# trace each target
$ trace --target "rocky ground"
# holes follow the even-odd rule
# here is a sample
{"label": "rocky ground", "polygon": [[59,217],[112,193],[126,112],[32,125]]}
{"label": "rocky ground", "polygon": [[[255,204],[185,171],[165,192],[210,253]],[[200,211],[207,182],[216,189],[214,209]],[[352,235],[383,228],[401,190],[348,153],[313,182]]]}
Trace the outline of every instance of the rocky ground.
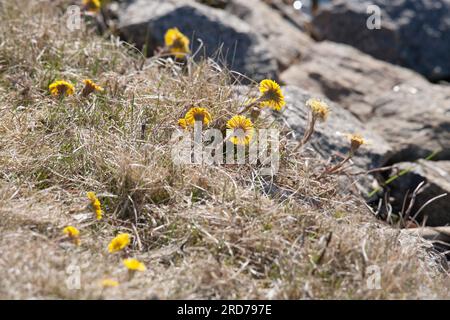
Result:
{"label": "rocky ground", "polygon": [[[126,3],[117,8],[117,26],[124,39],[140,46],[147,44],[150,53],[162,45],[165,30],[175,24],[193,39],[193,51],[201,45],[209,56],[216,57],[231,69],[256,80],[268,77],[279,80],[285,85],[301,88],[303,92],[287,89],[290,101],[285,119],[300,136],[303,132],[307,115],[293,116],[302,109],[300,104],[296,105],[302,95],[315,95],[329,99],[335,111],[330,121],[331,125],[318,129],[323,131],[312,142],[313,148],[326,159],[341,152],[343,148],[335,132],[345,132],[354,128],[365,134],[372,142],[367,153],[356,164],[364,171],[386,166],[390,168],[373,174],[376,181],[364,177],[361,187],[368,195],[372,189],[383,191],[377,193],[387,207],[391,205],[394,214],[404,214],[403,204],[411,200],[413,192],[422,180],[427,182],[414,199],[411,211],[417,212],[431,199],[449,192],[447,162],[450,158],[450,86],[444,81],[450,79],[450,23],[449,19],[450,4],[449,0],[386,1],[382,0],[369,2],[379,6],[381,13],[381,30],[366,28],[368,1],[337,1],[323,5],[311,16],[294,9],[291,1],[232,0],[228,1],[177,1],[137,0],[130,4]],[[424,207],[416,218],[418,222],[433,226],[445,226],[450,223],[449,198],[442,197]],[[385,181],[406,167],[410,169],[402,176],[385,186]],[[222,45],[220,55],[216,50]],[[434,169],[423,170],[424,166]]]}
{"label": "rocky ground", "polygon": [[[334,1],[330,4],[308,9],[312,16],[294,9],[291,0],[140,0],[108,1],[98,14],[87,15],[83,29],[73,32],[66,28],[66,8],[75,1],[42,1],[38,4],[23,0],[0,5],[4,19],[0,22],[0,252],[0,298],[121,298],[125,299],[176,298],[448,298],[449,275],[445,256],[450,248],[450,84],[450,45],[449,0],[372,0],[382,12],[382,29],[367,29],[367,0]],[[260,126],[273,126],[283,132],[280,173],[268,182],[252,167],[174,167],[170,160],[170,145],[165,131],[176,129],[176,122],[189,106],[201,103],[223,118],[234,113],[265,77],[280,81],[287,105],[281,113],[267,113]],[[79,84],[86,76],[98,80],[107,90],[84,100],[77,95],[59,102],[48,94],[48,84],[61,77]],[[176,26],[189,38],[193,57],[184,65],[158,55],[164,44],[165,31]],[[291,148],[303,135],[310,119],[304,102],[313,97],[321,98],[332,108],[328,121],[318,124],[310,142],[297,153]],[[319,179],[317,173],[344,157],[350,146],[343,134],[358,131],[369,143],[358,150],[343,174]],[[110,255],[105,248],[118,231],[132,234],[130,247],[118,255]],[[105,214],[101,222],[94,221],[86,197],[86,191],[97,191]],[[146,264],[148,271],[129,276],[119,262],[126,257],[137,257]],[[75,225],[81,230],[81,246],[74,246],[60,233],[66,225]],[[73,290],[66,286],[75,265],[82,274],[81,288]],[[381,288],[367,287],[373,265],[380,274]],[[105,278],[118,280],[119,286],[105,288],[100,283]]]}

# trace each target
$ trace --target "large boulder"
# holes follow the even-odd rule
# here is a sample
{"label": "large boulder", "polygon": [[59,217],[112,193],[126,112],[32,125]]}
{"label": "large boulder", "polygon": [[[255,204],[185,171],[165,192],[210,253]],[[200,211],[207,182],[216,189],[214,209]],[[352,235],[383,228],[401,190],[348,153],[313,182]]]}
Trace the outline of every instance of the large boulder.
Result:
{"label": "large boulder", "polygon": [[440,151],[433,159],[450,159],[450,86],[435,85],[430,83],[420,75],[410,70],[378,60],[351,47],[346,45],[325,41],[309,47],[301,63],[294,65],[281,74],[281,79],[284,83],[300,86],[313,93],[323,95],[347,109],[366,124],[366,128],[371,128],[386,139],[392,146],[395,151],[388,163],[415,160],[421,158],[425,158],[435,151]]}
{"label": "large boulder", "polygon": [[[427,226],[441,226],[450,225],[450,161],[432,161],[420,160],[414,163],[408,163],[408,162],[396,164],[393,174],[397,174],[399,177],[388,184],[390,195],[394,200],[393,205],[397,212],[401,211],[403,207],[408,207],[414,197],[413,207],[412,205],[409,216],[420,222],[424,222]],[[418,187],[421,182],[425,182],[419,192],[413,197],[413,191]],[[438,198],[425,206],[427,202],[434,198],[445,194],[448,196]]]}
{"label": "large boulder", "polygon": [[[321,40],[326,39],[351,45],[377,58],[410,68],[433,80],[450,79],[450,0],[338,0],[322,8],[313,20],[314,35]],[[369,29],[366,22],[370,16],[367,11],[369,5],[377,5],[381,10],[381,29]]]}
{"label": "large boulder", "polygon": [[[267,41],[267,45],[268,49],[276,59],[279,65],[279,69],[283,70],[300,60],[305,49],[312,43],[312,39],[307,34],[296,27],[286,19],[279,11],[275,10],[270,6],[261,0],[230,0],[225,8],[227,11],[245,21],[252,27],[254,31],[262,35]],[[297,16],[303,16],[298,12],[296,12]]]}
{"label": "large boulder", "polygon": [[195,52],[201,44],[197,39],[201,39],[204,45],[201,51],[210,57],[215,57],[217,61],[224,62],[231,69],[257,80],[265,78],[277,79],[277,64],[272,53],[268,50],[266,41],[246,23],[238,18],[222,10],[213,8],[188,0],[138,0],[125,4],[119,14],[119,30],[121,34],[127,41],[135,44],[139,47],[147,46],[148,52],[152,52],[158,47],[164,45],[164,34],[170,28],[176,27],[191,39],[192,52]]}

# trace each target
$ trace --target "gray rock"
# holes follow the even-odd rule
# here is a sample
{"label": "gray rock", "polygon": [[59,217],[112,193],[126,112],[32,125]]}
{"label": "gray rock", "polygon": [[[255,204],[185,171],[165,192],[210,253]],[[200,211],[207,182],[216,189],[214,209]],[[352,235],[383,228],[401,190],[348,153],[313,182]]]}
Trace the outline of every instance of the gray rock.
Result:
{"label": "gray rock", "polygon": [[266,3],[274,10],[278,11],[281,16],[287,21],[298,29],[305,31],[307,30],[307,26],[310,21],[311,8],[305,0],[301,9],[301,10],[295,9],[293,5],[293,1],[279,0],[261,0]]}
{"label": "gray rock", "polygon": [[[267,41],[268,50],[276,57],[280,70],[284,70],[292,64],[299,61],[305,48],[309,46],[312,42],[311,38],[305,33],[290,23],[277,11],[272,8],[264,2],[260,0],[230,0],[226,8],[227,11],[245,21],[252,27],[254,31],[262,35]],[[297,16],[302,16],[297,11]]]}
{"label": "gray rock", "polygon": [[422,236],[424,239],[432,241],[442,241],[448,243],[450,246],[450,227],[425,227],[423,228],[418,228],[408,229],[408,233]]}
{"label": "gray rock", "polygon": [[224,9],[227,5],[229,2],[229,0],[195,0],[198,2],[212,7],[217,8]]}
{"label": "gray rock", "polygon": [[281,74],[281,80],[286,83],[301,86],[312,93],[323,95],[347,109],[388,141],[394,149],[389,163],[415,160],[421,158],[425,158],[435,151],[440,151],[434,159],[450,159],[450,86],[435,85],[430,83],[420,75],[410,70],[375,59],[368,55],[346,45],[325,41],[309,47],[302,62],[291,67]]}
{"label": "gray rock", "polygon": [[277,79],[277,63],[273,56],[267,49],[267,44],[261,36],[253,31],[249,25],[236,17],[222,10],[211,8],[193,1],[183,0],[138,0],[127,4],[119,14],[119,29],[122,35],[128,42],[135,43],[139,48],[147,44],[149,52],[153,52],[157,47],[164,45],[164,35],[168,28],[177,27],[191,39],[192,51],[194,52],[199,48],[200,42],[196,39],[201,39],[204,44],[203,49],[208,57],[215,57],[218,62],[224,62],[231,69],[257,80],[265,78]]}
{"label": "gray rock", "polygon": [[[450,0],[338,0],[320,10],[313,20],[314,35],[321,40],[326,39],[351,45],[377,58],[410,68],[433,80],[450,79]],[[372,4],[381,7],[381,29],[368,29],[366,23],[368,18],[367,7]]]}
{"label": "gray rock", "polygon": [[[354,166],[350,172],[372,169],[381,166],[391,151],[391,147],[382,137],[370,130],[354,116],[348,111],[326,99],[322,99],[331,107],[331,112],[329,117],[325,123],[318,123],[315,127],[315,131],[307,147],[311,147],[324,159],[335,158],[335,163],[349,152],[350,143],[345,135],[347,133],[358,133],[371,143],[363,146],[356,152],[353,158]],[[285,122],[297,135],[296,139],[300,140],[303,135],[307,125],[309,112],[305,104],[307,100],[313,97],[322,98],[294,86],[288,86],[283,89],[286,100],[286,109],[282,112],[282,116]],[[362,191],[366,192],[371,191],[373,180],[362,176],[360,182]]]}
{"label": "gray rock", "polygon": [[[423,181],[425,181],[424,185],[420,190],[415,199],[414,204],[410,213],[410,217],[417,217],[414,219],[420,222],[424,221],[429,226],[441,226],[450,225],[450,161],[432,161],[420,160],[415,163],[400,163],[395,166],[396,170],[391,174],[399,174],[396,172],[406,172],[389,184],[390,194],[394,200],[393,204],[396,211],[400,212],[403,206],[404,199],[409,190],[407,206],[408,207],[414,189]],[[435,200],[428,205],[419,213],[420,208],[424,206],[426,202],[433,198],[446,193],[448,196]]]}
{"label": "gray rock", "polygon": [[450,227],[425,227],[421,228],[406,229],[405,232],[410,235],[420,236],[429,241],[434,245],[437,250],[442,252],[446,252],[447,257],[450,261]]}

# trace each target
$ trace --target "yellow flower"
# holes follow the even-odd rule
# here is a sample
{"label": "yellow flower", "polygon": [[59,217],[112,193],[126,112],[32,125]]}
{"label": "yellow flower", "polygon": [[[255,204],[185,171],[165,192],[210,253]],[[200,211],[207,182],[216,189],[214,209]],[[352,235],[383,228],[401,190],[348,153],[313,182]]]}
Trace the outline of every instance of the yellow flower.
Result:
{"label": "yellow flower", "polygon": [[63,80],[59,80],[54,82],[49,85],[49,89],[50,93],[54,96],[62,96],[66,95],[69,96],[74,94],[74,89],[73,85],[68,82]]}
{"label": "yellow flower", "polygon": [[126,233],[121,233],[111,240],[111,241],[108,246],[108,250],[110,253],[114,253],[123,249],[130,244],[130,235]]}
{"label": "yellow flower", "polygon": [[186,119],[182,118],[184,119],[179,119],[178,122],[178,126],[182,128],[182,129],[186,129],[188,124],[187,123]]}
{"label": "yellow flower", "polygon": [[175,55],[176,58],[183,58],[186,54],[190,53],[189,44],[190,42],[188,38],[176,28],[172,28],[166,31],[165,38],[165,45],[169,50],[171,54]]}
{"label": "yellow flower", "polygon": [[234,144],[239,144],[244,145],[249,144],[253,136],[254,132],[254,127],[252,121],[244,116],[240,115],[236,115],[231,118],[227,123],[227,129],[234,129],[230,140]]}
{"label": "yellow flower", "polygon": [[101,208],[101,204],[99,200],[94,192],[87,192],[87,197],[90,199],[91,203],[92,206],[96,215],[97,220],[101,220],[103,215],[103,212]]}
{"label": "yellow flower", "polygon": [[146,269],[145,265],[143,263],[136,259],[133,258],[123,259],[123,263],[126,268],[131,271],[145,271]]}
{"label": "yellow flower", "polygon": [[97,12],[100,10],[101,6],[101,1],[99,0],[83,0],[82,3],[84,7],[85,7],[87,11],[96,13]]}
{"label": "yellow flower", "polygon": [[80,243],[80,236],[79,238],[80,233],[78,229],[72,226],[68,226],[63,229],[63,234],[67,235],[75,244],[75,245],[79,245]]}
{"label": "yellow flower", "polygon": [[353,151],[358,149],[361,145],[367,144],[367,143],[361,135],[357,134],[346,134],[346,135],[350,141],[351,145],[351,148]]}
{"label": "yellow flower", "polygon": [[86,97],[91,93],[96,91],[101,92],[105,90],[100,86],[95,83],[90,79],[86,79],[82,81],[85,85],[83,89],[82,94],[83,97]]}
{"label": "yellow flower", "polygon": [[274,81],[266,79],[261,82],[259,88],[261,95],[260,99],[262,106],[267,106],[275,110],[279,111],[285,104],[284,96],[279,85]]}
{"label": "yellow flower", "polygon": [[310,99],[306,102],[306,106],[308,106],[311,110],[314,116],[324,122],[327,118],[329,113],[329,109],[328,105],[324,102],[318,99]]}
{"label": "yellow flower", "polygon": [[113,279],[104,279],[101,281],[101,285],[104,287],[117,287],[119,284],[119,282]]}
{"label": "yellow flower", "polygon": [[209,113],[207,109],[198,107],[193,107],[187,112],[185,116],[185,120],[188,125],[194,125],[196,121],[202,121],[204,125],[208,125],[212,120],[211,114]]}
{"label": "yellow flower", "polygon": [[69,236],[70,237],[78,237],[80,233],[78,229],[72,226],[68,226],[64,228],[63,231],[64,234]]}

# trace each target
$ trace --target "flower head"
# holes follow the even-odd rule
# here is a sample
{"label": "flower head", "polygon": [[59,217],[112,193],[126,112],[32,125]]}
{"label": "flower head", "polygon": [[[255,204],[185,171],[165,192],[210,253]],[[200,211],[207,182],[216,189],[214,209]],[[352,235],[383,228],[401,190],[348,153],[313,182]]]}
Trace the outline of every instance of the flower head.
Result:
{"label": "flower head", "polygon": [[306,103],[306,105],[310,108],[313,115],[313,116],[322,121],[326,120],[330,111],[328,105],[324,102],[318,99],[309,99]]}
{"label": "flower head", "polygon": [[64,234],[69,236],[70,237],[78,237],[80,233],[78,229],[72,226],[68,226],[64,228],[63,231]]}
{"label": "flower head", "polygon": [[194,125],[196,121],[201,121],[204,125],[208,125],[212,120],[211,114],[209,113],[207,109],[198,107],[193,107],[187,112],[185,116],[185,120],[188,125]]}
{"label": "flower head", "polygon": [[66,81],[63,80],[59,80],[54,82],[49,85],[49,90],[52,96],[59,96],[61,97],[65,95],[69,96],[74,94],[74,89],[73,85]]}
{"label": "flower head", "polygon": [[145,265],[143,263],[136,259],[133,258],[123,259],[123,263],[126,268],[131,271],[145,271],[146,269]]}
{"label": "flower head", "polygon": [[85,85],[82,92],[82,96],[85,97],[86,97],[93,92],[97,91],[100,92],[104,91],[104,89],[100,86],[95,83],[90,79],[86,79],[82,81]]}
{"label": "flower head", "polygon": [[367,144],[367,142],[361,135],[357,134],[346,134],[346,135],[350,141],[351,145],[351,149],[354,151],[358,149],[361,145]]}
{"label": "flower head", "polygon": [[236,115],[231,118],[227,123],[227,128],[233,130],[232,136],[231,136],[230,140],[233,144],[248,145],[251,140],[253,136],[254,132],[254,127],[252,121],[244,116],[240,115]]}
{"label": "flower head", "polygon": [[78,229],[72,226],[68,226],[63,229],[63,234],[67,235],[76,245],[79,245],[80,243],[80,233]]}
{"label": "flower head", "polygon": [[188,38],[176,28],[172,28],[166,31],[165,38],[165,44],[171,54],[175,55],[175,57],[180,59],[186,56],[186,54],[190,53],[189,44],[190,42]]}
{"label": "flower head", "polygon": [[87,11],[95,13],[99,11],[101,7],[101,1],[99,0],[83,0],[82,3],[84,7],[85,7]]}
{"label": "flower head", "polygon": [[284,96],[279,85],[274,81],[266,79],[260,82],[259,90],[261,94],[260,98],[262,106],[267,106],[275,110],[279,111],[285,104]]}
{"label": "flower head", "polygon": [[117,287],[119,284],[119,282],[113,279],[109,279],[109,278],[107,279],[103,279],[101,282],[101,286],[106,288],[107,287]]}
{"label": "flower head", "polygon": [[110,253],[114,253],[119,251],[123,249],[130,244],[130,235],[126,233],[121,233],[111,240],[111,241],[108,246],[108,250]]}
{"label": "flower head", "polygon": [[94,192],[87,192],[87,196],[91,202],[92,208],[93,208],[96,215],[97,220],[101,220],[103,215],[103,212],[101,208],[101,204],[99,200]]}
{"label": "flower head", "polygon": [[182,128],[183,129],[187,129],[188,124],[187,123],[186,119],[182,118],[183,119],[179,119],[178,122],[178,126]]}

